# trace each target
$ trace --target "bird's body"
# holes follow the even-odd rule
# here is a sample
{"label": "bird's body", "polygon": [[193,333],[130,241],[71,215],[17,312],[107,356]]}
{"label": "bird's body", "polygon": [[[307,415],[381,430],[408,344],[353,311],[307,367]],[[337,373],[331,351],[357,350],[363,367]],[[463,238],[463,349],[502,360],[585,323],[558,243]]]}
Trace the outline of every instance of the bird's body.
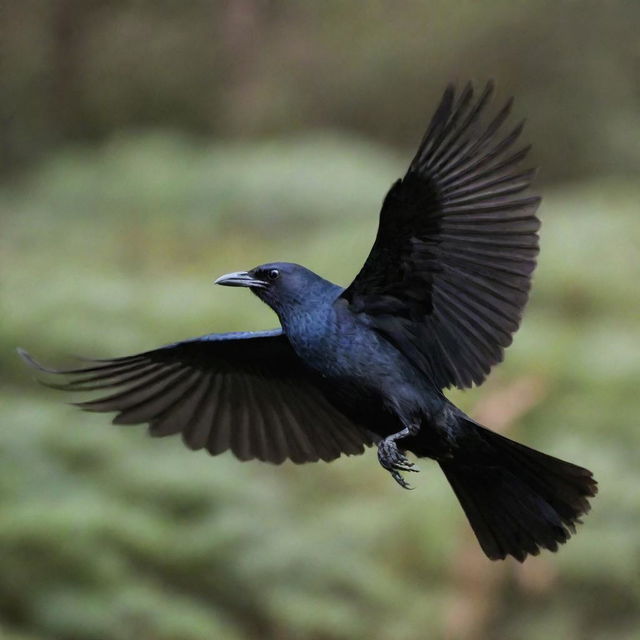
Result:
{"label": "bird's body", "polygon": [[124,358],[96,361],[78,369],[54,370],[45,368],[22,351],[27,363],[43,372],[72,376],[67,384],[50,386],[71,391],[117,390],[79,405],[90,411],[116,411],[115,424],[149,423],[152,436],[181,434],[186,446],[218,454],[230,449],[240,460],[311,462],[362,453],[366,446],[377,445],[379,462],[403,488],[408,486],[401,472],[417,471],[404,452],[436,459],[451,484],[485,553],[494,560],[511,555],[521,561],[543,548],[554,550],[568,539],[598,489],[590,471],[514,442],[481,426],[448,401],[442,390],[452,385],[462,388],[481,383],[510,343],[526,303],[538,248],[537,196],[522,196],[534,173],[516,169],[529,147],[510,151],[522,131],[522,124],[502,138],[499,131],[511,109],[511,101],[484,126],[481,120],[493,89],[490,82],[475,103],[470,85],[456,98],[452,87],[448,87],[405,177],[393,184],[382,206],[377,237],[363,268],[351,284],[343,289],[300,265],[278,262],[220,277],[218,284],[247,287],[277,313],[282,329],[267,332],[206,335]]}
{"label": "bird's body", "polygon": [[315,378],[315,382],[332,403],[351,418],[382,438],[398,432],[409,424],[416,423],[435,428],[438,418],[449,404],[444,395],[404,355],[379,333],[371,330],[364,315],[354,313],[341,295],[345,289],[322,278],[302,266],[288,263],[273,263],[264,267],[277,268],[283,274],[296,271],[305,281],[303,297],[277,310],[285,334],[295,353]]}

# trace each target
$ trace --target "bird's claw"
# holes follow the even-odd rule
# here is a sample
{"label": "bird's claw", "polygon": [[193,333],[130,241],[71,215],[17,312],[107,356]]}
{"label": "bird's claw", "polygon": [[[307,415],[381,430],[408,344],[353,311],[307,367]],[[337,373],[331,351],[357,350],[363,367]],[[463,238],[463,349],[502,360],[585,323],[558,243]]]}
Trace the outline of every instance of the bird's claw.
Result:
{"label": "bird's claw", "polygon": [[419,472],[414,463],[411,463],[404,454],[397,446],[394,440],[386,439],[379,443],[378,450],[378,458],[382,467],[389,471],[396,482],[403,488],[408,489],[412,488],[406,481],[399,472]]}
{"label": "bird's claw", "polygon": [[389,470],[394,480],[403,488],[409,490],[413,490],[413,488],[403,477],[397,470],[391,469],[393,470]]}

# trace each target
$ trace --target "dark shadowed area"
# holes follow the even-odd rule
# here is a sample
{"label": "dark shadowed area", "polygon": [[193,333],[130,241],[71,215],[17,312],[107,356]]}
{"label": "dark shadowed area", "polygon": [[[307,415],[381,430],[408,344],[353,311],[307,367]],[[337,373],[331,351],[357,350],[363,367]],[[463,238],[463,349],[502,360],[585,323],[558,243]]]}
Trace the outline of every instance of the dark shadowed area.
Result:
{"label": "dark shadowed area", "polygon": [[[462,639],[632,639],[640,625],[640,465],[640,295],[640,80],[640,5],[630,2],[390,2],[137,1],[24,0],[4,3],[0,11],[0,377],[0,635],[11,640],[231,640]],[[516,96],[514,122],[524,116],[543,201],[540,257],[530,304],[506,360],[480,389],[449,396],[479,421],[539,449],[591,468],[601,489],[576,536],[558,552],[518,562],[490,563],[481,553],[454,495],[435,464],[421,459],[414,492],[403,492],[378,465],[375,451],[325,464],[275,466],[189,452],[177,438],[151,440],[141,427],[110,426],[108,416],[80,413],[54,392],[36,385],[14,352],[19,344],[51,364],[69,364],[71,354],[101,357],[123,355],[207,332],[272,328],[278,322],[270,310],[245,291],[212,287],[215,276],[273,260],[300,262],[338,283],[349,284],[372,246],[381,201],[393,181],[404,173],[446,82],[483,84],[490,77],[497,82],[497,101]]]}

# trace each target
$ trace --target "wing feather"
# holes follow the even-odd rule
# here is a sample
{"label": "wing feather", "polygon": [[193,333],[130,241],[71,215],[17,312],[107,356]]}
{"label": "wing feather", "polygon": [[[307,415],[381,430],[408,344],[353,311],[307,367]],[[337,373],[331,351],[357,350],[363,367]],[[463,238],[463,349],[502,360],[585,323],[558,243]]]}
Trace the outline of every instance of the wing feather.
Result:
{"label": "wing feather", "polygon": [[84,410],[98,412],[116,412],[113,422],[117,424],[149,423],[149,433],[157,438],[181,433],[184,443],[191,449],[207,449],[213,456],[230,449],[240,460],[257,459],[277,463],[289,459],[297,463],[338,458],[343,453],[349,455],[360,453],[372,442],[371,434],[348,418],[325,397],[313,376],[300,362],[281,330],[256,333],[212,334],[132,356],[110,360],[88,361],[85,366],[66,369],[50,369],[39,364],[25,352],[20,353],[30,366],[45,374],[66,378],[64,383],[43,382],[54,388],[70,392],[112,391],[106,395],[75,404]]}
{"label": "wing feather", "polygon": [[193,412],[182,430],[182,439],[186,446],[194,450],[199,450],[205,446],[208,427],[206,420],[206,408],[210,403],[207,402],[211,393],[211,385],[213,376],[211,372],[205,372],[201,377],[200,384],[192,399]]}
{"label": "wing feather", "polygon": [[483,126],[494,84],[488,83],[475,102],[471,85],[466,85],[457,99],[452,85],[446,90],[404,178],[393,185],[383,203],[375,245],[357,277],[342,295],[355,313],[369,315],[367,322],[399,348],[441,388],[453,385],[463,388],[482,382],[492,366],[503,358],[503,349],[510,344],[528,298],[531,276],[537,262],[539,221],[535,214],[541,199],[525,194],[536,171],[518,168],[530,149],[529,145],[512,151],[522,133],[524,122],[501,134],[512,110],[512,98]]}

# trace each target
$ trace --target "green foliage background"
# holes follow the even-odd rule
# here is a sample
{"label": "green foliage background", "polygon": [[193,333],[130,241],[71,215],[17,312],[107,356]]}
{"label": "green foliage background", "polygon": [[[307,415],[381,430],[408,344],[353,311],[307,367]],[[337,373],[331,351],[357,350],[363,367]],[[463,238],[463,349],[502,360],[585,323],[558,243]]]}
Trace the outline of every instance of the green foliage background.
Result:
{"label": "green foliage background", "polygon": [[[445,3],[131,2],[30,2],[6,5],[3,117],[4,174],[0,189],[0,503],[0,635],[15,640],[347,639],[502,638],[632,639],[640,628],[640,502],[639,483],[640,348],[639,85],[638,9],[631,3]],[[387,188],[403,171],[426,118],[446,80],[491,77],[518,96],[517,112],[530,116],[526,134],[543,169],[542,248],[530,307],[506,360],[481,389],[450,395],[469,411],[518,380],[533,378],[543,387],[543,397],[512,430],[520,440],[593,469],[602,489],[577,536],[558,553],[517,563],[489,564],[475,547],[455,498],[434,464],[422,460],[415,492],[401,492],[378,467],[374,452],[328,464],[276,467],[187,452],[178,439],[151,440],[141,428],[110,427],[105,416],[79,413],[54,393],[35,385],[13,351],[18,344],[54,364],[75,353],[93,356],[121,355],[210,331],[271,328],[277,319],[247,292],[211,287],[217,275],[277,258],[300,262],[346,285],[364,259],[375,233],[377,210]],[[471,608],[472,628],[460,628],[461,604]],[[478,570],[460,579],[460,557]]]}

